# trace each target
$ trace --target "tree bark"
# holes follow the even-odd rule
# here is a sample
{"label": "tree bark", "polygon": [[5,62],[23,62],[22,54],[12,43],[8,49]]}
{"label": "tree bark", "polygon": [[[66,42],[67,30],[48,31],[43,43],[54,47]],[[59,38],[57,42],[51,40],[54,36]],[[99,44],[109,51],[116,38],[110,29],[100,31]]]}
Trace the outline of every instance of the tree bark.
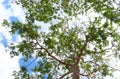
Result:
{"label": "tree bark", "polygon": [[80,79],[79,73],[80,71],[79,72],[79,68],[78,64],[75,64],[72,69],[73,69],[73,72],[72,79]]}

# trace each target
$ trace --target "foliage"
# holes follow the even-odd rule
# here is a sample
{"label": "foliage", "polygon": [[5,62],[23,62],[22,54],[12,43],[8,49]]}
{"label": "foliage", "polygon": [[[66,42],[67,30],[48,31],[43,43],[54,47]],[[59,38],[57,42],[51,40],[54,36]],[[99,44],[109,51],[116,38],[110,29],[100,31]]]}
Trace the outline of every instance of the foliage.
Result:
{"label": "foliage", "polygon": [[[13,56],[21,54],[27,58],[27,59],[31,58],[35,53],[37,59],[38,57],[42,58],[43,62],[39,63],[38,64],[32,71],[37,74],[33,75],[31,75],[37,78],[44,78],[45,73],[46,74],[48,75],[48,79],[61,79],[63,78],[68,79],[70,78],[75,79],[79,79],[83,77],[95,79],[103,78],[105,76],[111,75],[111,72],[115,69],[110,67],[108,61],[109,63],[110,58],[114,55],[118,58],[118,53],[120,49],[120,37],[119,32],[117,29],[120,24],[120,14],[118,10],[119,5],[114,1],[110,0],[19,0],[15,2],[19,5],[22,5],[23,8],[27,10],[26,15],[26,23],[21,23],[20,21],[16,22],[9,23],[5,20],[2,25],[6,25],[11,28],[10,34],[14,34],[16,32],[23,38],[22,42],[21,42],[17,45],[12,44],[10,45],[9,46],[11,50],[10,54]],[[16,78],[16,79],[20,79],[20,78],[24,79],[28,78],[27,67],[22,67],[20,72],[17,73],[21,73],[19,77],[14,74]],[[41,31],[41,28],[47,26],[37,25],[35,23],[35,21],[40,22],[49,23],[50,25],[49,30],[50,31],[46,32]],[[98,14],[96,15],[92,15],[92,17],[88,16],[93,12]],[[113,3],[116,4],[117,8],[113,7]],[[87,17],[85,21],[81,20],[85,17]],[[73,25],[73,23],[75,20],[77,24]],[[57,21],[54,24],[53,21]],[[79,17],[80,15],[84,17]],[[115,27],[115,23],[116,25],[118,27]]]}

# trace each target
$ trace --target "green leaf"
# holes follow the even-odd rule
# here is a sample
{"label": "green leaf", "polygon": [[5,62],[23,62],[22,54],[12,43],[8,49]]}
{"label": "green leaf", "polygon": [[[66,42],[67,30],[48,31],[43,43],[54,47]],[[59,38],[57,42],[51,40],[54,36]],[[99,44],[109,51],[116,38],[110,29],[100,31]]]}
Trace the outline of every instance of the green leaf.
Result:
{"label": "green leaf", "polygon": [[[116,54],[119,50],[120,36],[119,31],[119,27],[115,27],[114,25],[115,25],[119,26],[120,22],[118,7],[115,8],[113,5],[114,2],[111,0],[58,0],[15,0],[18,5],[22,6],[22,7],[25,11],[25,18],[26,22],[22,24],[22,21],[13,22],[9,23],[9,21],[5,20],[4,19],[3,26],[10,28],[11,28],[10,33],[10,34],[14,34],[18,33],[21,39],[21,42],[15,43],[8,45],[9,52],[12,57],[17,56],[22,54],[25,58],[25,62],[32,57],[41,58],[43,62],[35,61],[38,65],[30,71],[33,73],[36,78],[44,79],[44,75],[48,73],[49,79],[56,79],[52,77],[56,76],[60,76],[59,77],[63,75],[69,71],[73,72],[63,78],[68,78],[77,79],[72,77],[73,73],[74,73],[72,69],[80,70],[80,73],[86,74],[90,74],[90,76],[95,79],[102,79],[102,77],[110,75],[111,70],[107,64],[103,64],[110,62],[108,61],[115,54],[119,57],[118,54]],[[25,67],[21,67],[21,71],[19,71],[15,75],[16,79],[20,79],[23,77],[24,79],[28,79],[27,75],[31,75],[33,74],[28,74],[27,68]],[[109,51],[113,51],[112,52],[111,56],[104,58],[104,56],[109,55]],[[111,44],[113,48],[105,50],[107,49],[106,48],[110,46]],[[76,64],[79,68],[73,68]],[[47,28],[48,30],[49,31],[43,33]],[[90,72],[94,71],[93,72],[95,73],[88,73]],[[87,76],[83,76],[86,77],[87,79]]]}

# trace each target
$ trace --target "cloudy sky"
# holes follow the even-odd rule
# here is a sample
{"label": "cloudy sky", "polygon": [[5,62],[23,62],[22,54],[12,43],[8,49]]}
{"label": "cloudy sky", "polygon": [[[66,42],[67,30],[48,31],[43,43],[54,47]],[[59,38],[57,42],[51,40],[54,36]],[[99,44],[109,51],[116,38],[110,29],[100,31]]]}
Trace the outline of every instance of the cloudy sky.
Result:
{"label": "cloudy sky", "polygon": [[[25,18],[23,17],[25,17],[24,10],[21,8],[22,7],[15,4],[9,2],[12,0],[0,0],[0,79],[13,79],[13,77],[11,75],[13,70],[19,70],[19,67],[20,63],[23,64],[20,60],[21,60],[21,57],[15,57],[11,59],[9,53],[6,53],[5,49],[5,45],[10,42],[20,41],[20,39],[18,35],[16,34],[12,36],[10,35],[8,31],[10,30],[10,28],[6,28],[1,25],[1,24],[3,21],[3,19],[6,19],[10,21],[8,22],[19,20],[23,22],[25,22]],[[119,74],[120,74],[119,72],[115,72],[114,75],[115,77],[119,77],[116,79],[120,78]],[[120,68],[120,67],[119,63],[117,67]],[[45,30],[45,29],[46,28],[42,29]],[[34,62],[33,64],[35,64]],[[107,77],[106,79],[108,79]]]}
{"label": "cloudy sky", "polygon": [[13,21],[18,20],[18,19],[22,21],[24,21],[24,13],[20,6],[14,5],[16,4],[12,4],[11,5],[10,0],[0,0],[0,79],[14,79],[11,75],[14,69],[15,70],[19,70],[19,62],[18,64],[20,57],[15,57],[11,59],[9,54],[7,53],[6,53],[5,49],[5,45],[10,42],[15,41],[19,41],[17,38],[19,37],[16,35],[11,36],[8,31],[10,30],[10,28],[6,28],[1,25],[1,24],[3,21],[3,19],[6,19],[10,21],[10,22]]}
{"label": "cloudy sky", "polygon": [[[10,35],[9,30],[10,32],[10,28],[3,27],[2,24],[3,20],[5,19],[9,21],[9,22],[13,21],[17,21],[18,20],[24,23],[25,21],[25,11],[20,7],[22,6],[19,6],[13,3],[10,2],[14,0],[0,0],[0,79],[14,79],[14,77],[12,77],[12,74],[13,70],[19,70],[20,65],[21,66],[25,66],[32,62],[35,58],[33,58],[29,59],[27,63],[24,62],[24,57],[20,55],[19,57],[15,57],[11,58],[9,54],[9,53],[6,52],[6,48],[5,47],[8,43],[13,42],[17,42],[21,41],[20,37],[16,34],[14,35]],[[30,73],[30,69],[34,67],[36,64],[37,66],[37,62],[36,62],[37,60],[28,66],[28,68]],[[46,25],[44,26],[49,26],[49,24],[45,24],[41,22],[41,24]],[[44,27],[42,30],[47,31]]]}

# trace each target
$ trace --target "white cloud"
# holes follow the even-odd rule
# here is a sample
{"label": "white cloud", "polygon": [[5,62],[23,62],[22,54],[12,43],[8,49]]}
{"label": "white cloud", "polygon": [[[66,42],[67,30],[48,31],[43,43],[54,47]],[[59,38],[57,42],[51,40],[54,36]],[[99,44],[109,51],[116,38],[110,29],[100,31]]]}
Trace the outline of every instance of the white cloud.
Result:
{"label": "white cloud", "polygon": [[7,19],[8,20],[10,18],[8,17],[12,15],[12,11],[9,9],[6,10],[3,4],[1,2],[0,4],[0,11],[1,9],[0,14],[0,21],[4,20],[2,19]]}
{"label": "white cloud", "polygon": [[13,16],[18,17],[19,21],[23,22],[24,24],[25,22],[25,9],[24,11],[21,5],[14,4],[16,3],[11,3],[11,9],[13,13]]}
{"label": "white cloud", "polygon": [[0,33],[2,33],[9,41],[11,39],[11,35],[7,32],[11,29],[10,28],[6,28],[2,26],[2,23],[4,19],[9,20],[9,17],[12,16],[12,11],[10,9],[6,9],[2,3],[4,1],[0,2],[0,11],[1,9],[0,14]]}
{"label": "white cloud", "polygon": [[1,3],[5,0],[0,0],[0,5]]}
{"label": "white cloud", "polygon": [[[0,45],[0,79],[14,79],[14,77],[12,75],[13,70],[19,70],[19,64],[18,63],[19,57],[10,58],[10,56],[8,52],[7,54],[4,47],[1,43]],[[0,11],[1,9],[0,14],[0,34],[1,34],[9,41],[7,42],[11,42],[11,39],[12,37],[9,32],[10,30],[10,28],[7,28],[3,27],[1,23],[3,22],[3,19],[9,20],[10,16],[14,16],[14,13],[16,10],[17,8],[15,10],[13,13],[12,10],[13,9],[8,8],[10,9],[6,9],[2,3],[4,0],[0,0]],[[23,14],[21,12],[17,15],[15,16],[20,17],[21,17],[23,16],[19,14]],[[1,35],[0,37],[1,37],[0,40],[1,41],[2,40],[2,36]],[[19,7],[18,9],[17,11],[20,12],[18,11],[19,9]]]}
{"label": "white cloud", "polygon": [[19,70],[18,59],[20,58],[16,57],[15,57],[11,59],[9,53],[6,53],[4,46],[0,44],[0,50],[1,48],[0,53],[0,78],[3,79],[12,79],[15,77],[11,76],[14,69],[15,70]]}

